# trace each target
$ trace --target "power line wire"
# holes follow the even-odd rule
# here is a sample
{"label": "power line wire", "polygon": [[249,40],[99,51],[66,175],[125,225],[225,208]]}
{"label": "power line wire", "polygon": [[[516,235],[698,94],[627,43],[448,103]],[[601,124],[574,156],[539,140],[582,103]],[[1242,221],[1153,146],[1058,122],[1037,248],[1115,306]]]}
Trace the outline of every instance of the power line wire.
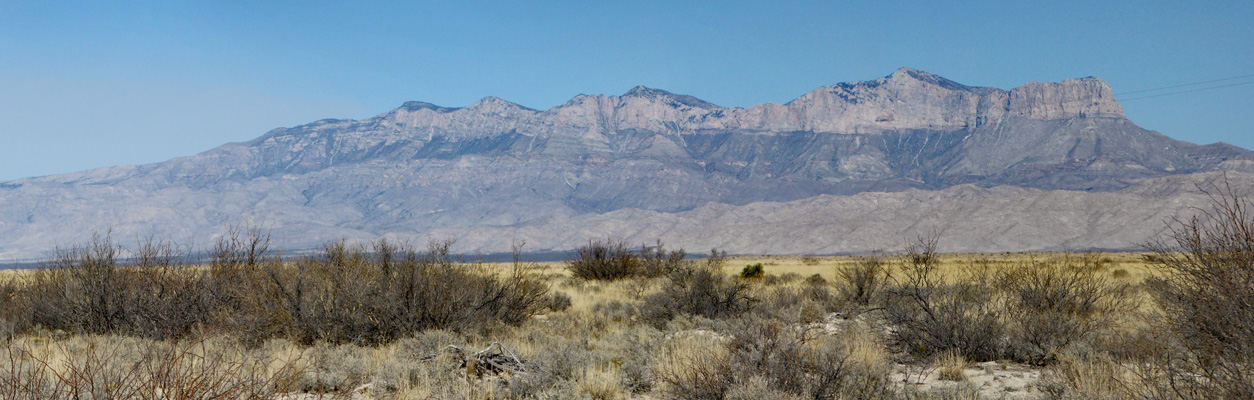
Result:
{"label": "power line wire", "polygon": [[1155,88],[1132,91],[1119,93],[1115,93],[1116,96],[1140,93],[1150,92],[1176,88],[1194,86],[1212,83],[1235,80],[1245,78],[1254,77],[1254,74],[1212,80],[1192,83],[1167,86]]}
{"label": "power line wire", "polygon": [[1230,87],[1254,84],[1254,80],[1249,82],[1244,82],[1210,87],[1194,89],[1172,92],[1141,96],[1118,100],[1124,102],[1149,98],[1159,97],[1179,94],[1193,92],[1209,90]]}

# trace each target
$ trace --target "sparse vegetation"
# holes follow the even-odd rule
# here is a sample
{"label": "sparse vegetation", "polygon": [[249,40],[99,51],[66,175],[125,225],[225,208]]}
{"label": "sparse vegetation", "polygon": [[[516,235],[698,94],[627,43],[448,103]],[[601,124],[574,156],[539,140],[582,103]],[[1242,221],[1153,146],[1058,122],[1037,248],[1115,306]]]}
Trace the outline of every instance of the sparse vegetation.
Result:
{"label": "sparse vegetation", "polygon": [[577,248],[567,264],[567,268],[573,277],[588,280],[615,280],[633,277],[643,277],[648,278],[664,276],[680,267],[686,255],[683,249],[670,251],[665,249],[664,244],[659,240],[653,248],[642,245],[638,252],[633,252],[624,240],[618,239],[591,240],[587,245]]}
{"label": "sparse vegetation", "polygon": [[755,300],[750,294],[750,287],[748,283],[739,280],[733,281],[722,273],[725,255],[715,249],[704,264],[691,263],[675,270],[668,277],[668,281],[661,291],[645,298],[642,306],[644,318],[656,327],[661,327],[678,315],[693,315],[709,318],[728,318],[737,316],[748,311]]}
{"label": "sparse vegetation", "polygon": [[1148,281],[1149,290],[1163,313],[1161,322],[1169,330],[1172,347],[1162,365],[1172,395],[1186,398],[1194,396],[1231,399],[1254,398],[1254,216],[1248,199],[1237,195],[1231,186],[1204,188],[1212,200],[1212,206],[1189,220],[1176,221],[1165,238],[1150,245],[1164,274]]}
{"label": "sparse vegetation", "polygon": [[128,265],[118,257],[122,250],[108,235],[98,236],[88,246],[61,251],[48,267],[33,273],[28,281],[8,284],[9,325],[88,334],[122,334],[157,339],[177,339],[197,332],[215,329],[239,334],[252,344],[274,337],[285,337],[308,345],[320,340],[336,343],[382,344],[427,329],[466,330],[497,324],[516,325],[555,303],[546,285],[518,263],[503,277],[481,265],[456,262],[447,252],[451,242],[433,242],[425,253],[379,240],[369,249],[340,241],[327,244],[320,253],[285,263],[267,253],[269,238],[256,228],[243,233],[234,229],[216,244],[213,262],[203,270],[180,265],[181,256],[169,244],[146,242]]}
{"label": "sparse vegetation", "polygon": [[902,350],[920,357],[929,357],[945,352],[955,352],[970,360],[977,361],[996,360],[1005,353],[1005,326],[1001,320],[995,291],[987,276],[974,270],[966,271],[956,282],[946,282],[938,274],[938,259],[935,248],[937,242],[936,238],[919,239],[903,257],[900,277],[888,291],[884,308],[887,321],[896,328],[892,339]]}
{"label": "sparse vegetation", "polygon": [[868,305],[878,300],[889,278],[888,271],[880,257],[868,257],[855,264],[841,268],[837,275],[842,284],[839,288],[844,300],[863,306]]}
{"label": "sparse vegetation", "polygon": [[[184,248],[148,239],[127,250],[106,233],[85,245],[61,251],[40,270],[3,275],[0,295],[0,398],[191,398],[276,398],[301,392],[332,398],[710,398],[922,399],[935,398],[1159,399],[1250,398],[1254,366],[1254,272],[1254,222],[1243,199],[1220,190],[1213,209],[1175,225],[1150,256],[1116,254],[948,255],[937,252],[941,237],[921,238],[900,255],[851,258],[730,258],[720,250],[701,260],[657,244],[634,251],[620,241],[593,241],[557,266],[521,262],[496,265],[464,262],[450,252],[451,242],[433,242],[420,252],[405,244],[331,242],[314,254],[282,260],[269,251],[270,238],[262,229],[231,229],[212,247],[207,265],[185,266]],[[1036,374],[1041,380],[992,381]]]}

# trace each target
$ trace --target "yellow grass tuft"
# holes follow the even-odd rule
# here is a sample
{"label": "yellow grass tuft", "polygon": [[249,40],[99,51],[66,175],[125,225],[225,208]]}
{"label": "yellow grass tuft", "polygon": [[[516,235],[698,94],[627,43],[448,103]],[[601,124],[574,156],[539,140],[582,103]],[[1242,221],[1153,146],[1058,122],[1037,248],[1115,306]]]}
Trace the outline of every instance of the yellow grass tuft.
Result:
{"label": "yellow grass tuft", "polygon": [[938,379],[942,380],[960,382],[966,380],[965,370],[968,365],[967,360],[960,354],[954,351],[948,351],[941,354],[933,361],[932,366],[936,371]]}

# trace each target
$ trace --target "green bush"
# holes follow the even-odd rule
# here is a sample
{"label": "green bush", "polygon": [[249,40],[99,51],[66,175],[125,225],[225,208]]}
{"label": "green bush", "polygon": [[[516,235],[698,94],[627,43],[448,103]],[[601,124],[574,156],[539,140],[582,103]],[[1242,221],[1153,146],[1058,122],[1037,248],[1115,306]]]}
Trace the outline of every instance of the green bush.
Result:
{"label": "green bush", "polygon": [[763,263],[755,263],[757,264],[746,265],[739,274],[742,279],[759,279],[763,277],[764,273]]}

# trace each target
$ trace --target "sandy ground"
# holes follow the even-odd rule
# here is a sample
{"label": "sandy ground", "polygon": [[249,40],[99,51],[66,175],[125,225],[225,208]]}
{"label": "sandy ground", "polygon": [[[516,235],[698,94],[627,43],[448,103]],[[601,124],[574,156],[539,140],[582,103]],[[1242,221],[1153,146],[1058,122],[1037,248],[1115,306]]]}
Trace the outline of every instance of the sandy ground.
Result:
{"label": "sandy ground", "polygon": [[912,386],[923,392],[963,385],[969,385],[977,388],[983,398],[994,399],[1030,399],[1039,398],[1040,394],[1035,386],[1041,375],[1040,370],[1024,364],[1001,361],[991,361],[969,365],[964,371],[965,381],[949,381],[940,379],[935,371],[926,367],[913,366],[898,364],[895,372],[891,375],[894,381],[908,386]]}

